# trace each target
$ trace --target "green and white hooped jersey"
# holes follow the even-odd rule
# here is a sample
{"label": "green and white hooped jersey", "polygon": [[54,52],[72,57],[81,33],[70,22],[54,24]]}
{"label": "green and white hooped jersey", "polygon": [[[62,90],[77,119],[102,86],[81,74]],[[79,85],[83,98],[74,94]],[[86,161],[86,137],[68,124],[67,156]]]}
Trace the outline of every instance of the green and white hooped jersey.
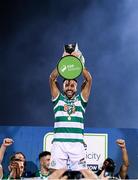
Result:
{"label": "green and white hooped jersey", "polygon": [[83,98],[81,94],[80,94],[76,96],[72,99],[70,100],[65,96],[61,94],[59,94],[58,97],[53,100],[54,108],[55,119],[54,128],[54,137],[53,142],[57,141],[60,142],[83,142],[84,126],[84,120],[83,115],[84,117],[85,110],[87,103]]}

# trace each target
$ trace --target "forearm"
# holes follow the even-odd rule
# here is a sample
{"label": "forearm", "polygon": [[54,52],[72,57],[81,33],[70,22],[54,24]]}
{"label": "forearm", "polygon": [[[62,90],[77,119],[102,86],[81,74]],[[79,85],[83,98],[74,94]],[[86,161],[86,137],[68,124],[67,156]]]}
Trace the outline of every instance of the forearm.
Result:
{"label": "forearm", "polygon": [[59,75],[58,70],[57,72],[57,68],[55,68],[50,75],[50,80],[55,81]]}
{"label": "forearm", "polygon": [[14,169],[15,170],[11,170],[11,171],[8,178],[10,179],[17,178],[16,175],[16,170]]}
{"label": "forearm", "polygon": [[92,82],[92,77],[88,70],[84,67],[83,70],[82,74],[83,74],[84,79],[88,82]]}
{"label": "forearm", "polygon": [[57,82],[57,78],[59,74],[57,70],[57,68],[55,68],[52,72],[49,79],[50,86],[51,92],[52,97],[55,98],[58,96],[59,92],[59,86]]}
{"label": "forearm", "polygon": [[125,147],[123,147],[122,149],[121,147],[122,153],[122,160],[123,162],[120,168],[120,170],[119,174],[121,178],[121,179],[125,179],[128,171],[129,162],[128,157],[127,151]]}
{"label": "forearm", "polygon": [[0,179],[4,178],[3,177],[3,169],[1,164],[0,167],[1,165],[0,170]]}
{"label": "forearm", "polygon": [[129,162],[127,150],[125,147],[121,149],[122,151],[122,155],[123,165],[127,167],[129,166]]}
{"label": "forearm", "polygon": [[0,150],[0,165],[2,163],[4,155],[6,150],[6,145],[5,147],[2,143]]}
{"label": "forearm", "polygon": [[91,89],[92,83],[92,78],[89,72],[85,67],[83,70],[83,76],[85,80],[84,81],[81,87],[81,92],[82,96],[86,102],[87,101],[88,101]]}

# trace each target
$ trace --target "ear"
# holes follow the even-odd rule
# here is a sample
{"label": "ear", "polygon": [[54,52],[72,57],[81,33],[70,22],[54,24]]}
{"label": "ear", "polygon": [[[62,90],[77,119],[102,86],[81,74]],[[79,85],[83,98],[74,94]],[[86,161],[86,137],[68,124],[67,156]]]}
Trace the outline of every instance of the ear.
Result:
{"label": "ear", "polygon": [[63,84],[63,90],[64,92],[65,85],[64,81]]}

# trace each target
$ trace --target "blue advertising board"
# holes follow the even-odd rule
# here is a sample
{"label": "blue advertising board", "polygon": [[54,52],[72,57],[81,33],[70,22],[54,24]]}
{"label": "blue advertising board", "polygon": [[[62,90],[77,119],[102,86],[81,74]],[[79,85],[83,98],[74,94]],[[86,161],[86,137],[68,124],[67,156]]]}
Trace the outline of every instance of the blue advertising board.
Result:
{"label": "blue advertising board", "polygon": [[[27,168],[32,172],[34,172],[39,166],[38,156],[40,152],[44,150],[43,143],[45,134],[46,134],[53,131],[53,127],[45,127],[17,126],[0,126],[0,143],[2,143],[3,139],[6,137],[12,138],[14,141],[13,145],[7,148],[3,162],[4,170],[7,171],[8,164],[9,160],[9,157],[15,152],[20,151],[24,153],[26,157],[28,164]],[[116,172],[118,171],[122,161],[121,153],[120,149],[116,144],[116,140],[119,138],[125,139],[129,156],[130,165],[128,174],[130,178],[138,178],[138,173],[137,169],[138,165],[138,139],[138,129],[127,129],[107,128],[85,128],[85,133],[103,133],[108,135],[108,151],[107,156],[112,158],[116,163]],[[91,149],[93,148],[92,146]]]}

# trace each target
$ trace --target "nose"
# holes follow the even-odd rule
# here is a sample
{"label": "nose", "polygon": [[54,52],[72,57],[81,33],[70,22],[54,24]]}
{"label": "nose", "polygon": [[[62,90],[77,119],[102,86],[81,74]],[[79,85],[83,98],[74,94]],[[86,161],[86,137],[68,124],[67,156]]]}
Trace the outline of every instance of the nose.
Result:
{"label": "nose", "polygon": [[71,90],[71,86],[68,86],[68,90]]}

